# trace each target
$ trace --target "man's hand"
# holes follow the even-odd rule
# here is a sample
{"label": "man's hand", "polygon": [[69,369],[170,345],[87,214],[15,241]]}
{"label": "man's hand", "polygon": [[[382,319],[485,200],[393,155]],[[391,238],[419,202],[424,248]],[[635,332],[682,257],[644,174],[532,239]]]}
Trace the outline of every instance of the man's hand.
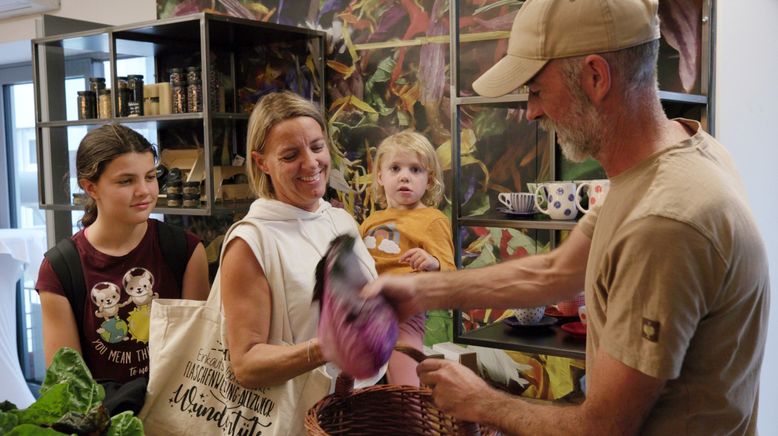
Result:
{"label": "man's hand", "polygon": [[400,258],[400,262],[409,264],[413,269],[415,271],[440,271],[440,263],[436,258],[421,248],[412,248],[405,252]]}
{"label": "man's hand", "polygon": [[491,398],[499,393],[493,390],[484,380],[467,368],[457,363],[442,359],[425,359],[417,368],[417,372],[423,385],[431,387],[433,391],[432,395],[435,405],[443,411],[460,420],[474,422],[482,422],[486,418],[482,412],[488,409],[492,402]]}
{"label": "man's hand", "polygon": [[380,294],[384,296],[387,300],[394,308],[399,321],[403,321],[418,313],[424,312],[427,308],[423,307],[416,289],[415,279],[418,275],[412,274],[404,275],[382,275],[374,281],[367,284],[362,290],[361,297],[366,299],[374,297]]}

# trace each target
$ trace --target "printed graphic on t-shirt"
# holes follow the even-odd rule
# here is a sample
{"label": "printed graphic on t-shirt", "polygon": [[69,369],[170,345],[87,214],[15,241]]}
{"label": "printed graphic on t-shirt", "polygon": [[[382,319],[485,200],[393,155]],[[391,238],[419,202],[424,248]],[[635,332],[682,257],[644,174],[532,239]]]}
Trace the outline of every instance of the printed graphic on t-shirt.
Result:
{"label": "printed graphic on t-shirt", "polygon": [[[153,291],[154,278],[152,273],[144,268],[136,267],[129,270],[123,275],[122,284],[128,299],[120,303],[121,291],[118,286],[110,282],[100,282],[93,286],[90,293],[93,302],[98,309],[93,312],[97,318],[102,320],[99,327],[96,331],[105,342],[113,344],[131,340],[144,344],[148,343],[150,306],[152,300],[158,297],[158,293]],[[129,305],[135,306],[128,313],[126,319],[121,318],[120,309]]]}
{"label": "printed graphic on t-shirt", "polygon": [[651,319],[643,318],[642,321],[642,337],[652,342],[659,342],[660,322]]}
{"label": "printed graphic on t-shirt", "polygon": [[371,250],[377,249],[379,251],[390,254],[400,254],[400,239],[401,235],[394,222],[390,222],[386,224],[378,226],[368,231],[364,238],[364,242],[368,249]]}

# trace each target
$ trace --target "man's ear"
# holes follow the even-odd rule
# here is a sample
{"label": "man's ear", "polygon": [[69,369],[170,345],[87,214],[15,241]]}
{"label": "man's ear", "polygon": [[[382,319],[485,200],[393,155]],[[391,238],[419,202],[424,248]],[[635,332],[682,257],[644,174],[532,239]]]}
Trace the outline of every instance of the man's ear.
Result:
{"label": "man's ear", "polygon": [[601,103],[609,93],[612,84],[610,66],[608,62],[601,55],[588,55],[584,60],[582,72],[582,83],[583,89],[592,103],[597,104]]}
{"label": "man's ear", "polygon": [[256,151],[252,151],[251,154],[251,158],[254,162],[257,167],[263,172],[266,173],[268,172],[266,167],[267,167],[265,160],[263,157],[260,153]]}

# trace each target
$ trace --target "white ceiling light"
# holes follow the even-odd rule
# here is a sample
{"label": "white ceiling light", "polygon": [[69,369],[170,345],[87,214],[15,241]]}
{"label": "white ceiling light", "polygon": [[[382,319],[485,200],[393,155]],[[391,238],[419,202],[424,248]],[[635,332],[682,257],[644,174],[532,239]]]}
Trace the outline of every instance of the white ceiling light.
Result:
{"label": "white ceiling light", "polygon": [[0,19],[33,14],[38,14],[55,10],[60,9],[60,0],[0,0]]}

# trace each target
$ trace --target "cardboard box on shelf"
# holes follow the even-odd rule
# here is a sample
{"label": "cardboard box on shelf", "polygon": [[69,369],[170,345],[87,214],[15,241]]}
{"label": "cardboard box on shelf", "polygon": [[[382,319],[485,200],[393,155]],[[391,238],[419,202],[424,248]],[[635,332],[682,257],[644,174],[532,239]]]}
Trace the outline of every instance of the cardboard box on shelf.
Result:
{"label": "cardboard box on shelf", "polygon": [[248,199],[251,195],[251,191],[248,184],[244,183],[238,184],[224,184],[224,180],[239,174],[245,174],[245,168],[242,166],[214,166],[213,170],[214,176],[214,182],[215,196],[217,200],[231,201]]}
{"label": "cardboard box on shelf", "polygon": [[[182,171],[184,181],[201,181],[205,179],[205,164],[203,154],[203,150],[199,148],[193,149],[168,149],[162,150],[159,162],[169,168],[178,168]],[[251,191],[248,184],[244,183],[240,184],[224,184],[224,180],[239,174],[245,174],[245,168],[242,166],[213,166],[213,173],[215,200],[233,201],[236,200],[243,200],[251,198]]]}
{"label": "cardboard box on shelf", "polygon": [[204,168],[203,149],[199,148],[193,148],[189,149],[163,149],[160,155],[160,163],[169,169],[172,168],[179,168],[184,174],[184,181],[201,181],[204,177]]}
{"label": "cardboard box on shelf", "polygon": [[229,184],[225,185],[222,185],[220,191],[217,192],[217,199],[221,199],[225,201],[245,200],[251,198],[251,192],[250,188],[248,184]]}

